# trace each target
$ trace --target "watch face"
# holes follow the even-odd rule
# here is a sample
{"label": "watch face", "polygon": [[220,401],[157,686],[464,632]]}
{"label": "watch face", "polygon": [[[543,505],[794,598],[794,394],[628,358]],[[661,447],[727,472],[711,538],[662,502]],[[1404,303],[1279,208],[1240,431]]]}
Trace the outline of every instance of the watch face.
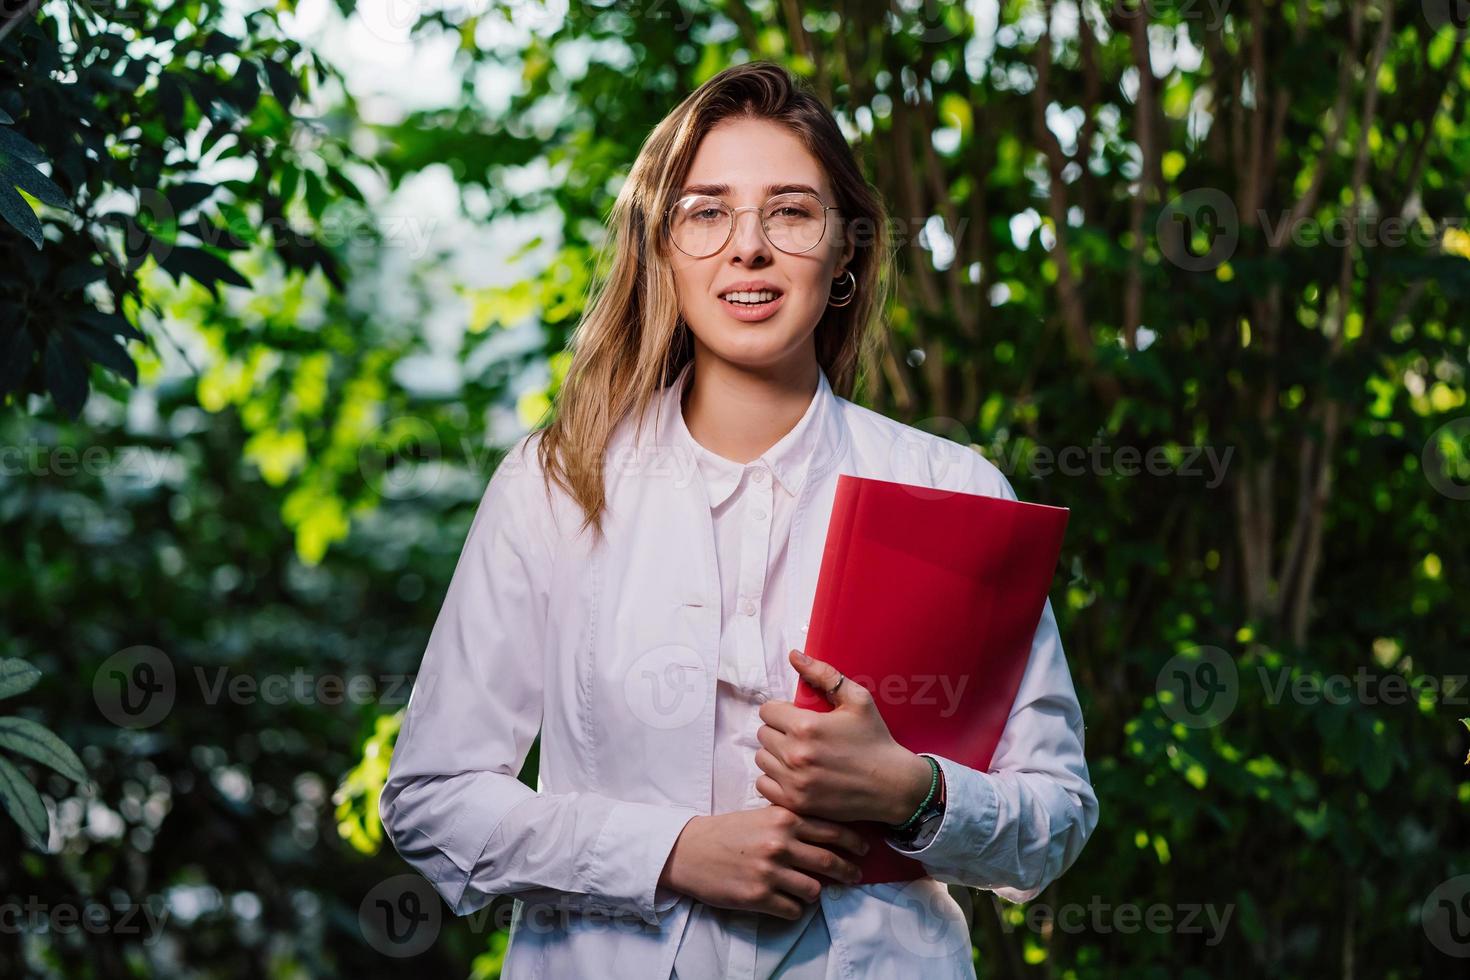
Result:
{"label": "watch face", "polygon": [[944,811],[943,803],[932,802],[925,809],[917,820],[905,832],[892,834],[893,839],[900,843],[906,844],[931,835],[942,819]]}

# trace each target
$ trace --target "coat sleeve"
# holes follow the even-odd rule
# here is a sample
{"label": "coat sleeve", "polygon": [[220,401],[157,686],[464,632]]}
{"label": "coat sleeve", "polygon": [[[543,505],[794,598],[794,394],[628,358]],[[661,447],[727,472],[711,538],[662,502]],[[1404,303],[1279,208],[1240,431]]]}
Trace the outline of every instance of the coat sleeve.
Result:
{"label": "coat sleeve", "polygon": [[[1084,725],[1050,600],[1045,602],[1015,702],[987,773],[935,754],[946,784],[946,810],[937,830],[923,847],[905,848],[889,840],[888,846],[921,862],[933,877],[945,882],[991,890],[1011,902],[1029,901],[1073,864],[1097,824],[1099,809],[1084,757]],[[1007,479],[984,460],[983,493],[1017,499]]]}
{"label": "coat sleeve", "polygon": [[694,810],[610,799],[590,792],[539,793],[517,779],[542,720],[545,641],[553,542],[551,509],[542,491],[540,468],[522,461],[534,457],[533,434],[520,440],[493,474],[475,514],[415,680],[378,805],[383,828],[399,854],[432,884],[457,916],[471,914],[499,894],[554,901],[566,909],[633,913],[654,925],[679,896],[656,884],[668,855]]}

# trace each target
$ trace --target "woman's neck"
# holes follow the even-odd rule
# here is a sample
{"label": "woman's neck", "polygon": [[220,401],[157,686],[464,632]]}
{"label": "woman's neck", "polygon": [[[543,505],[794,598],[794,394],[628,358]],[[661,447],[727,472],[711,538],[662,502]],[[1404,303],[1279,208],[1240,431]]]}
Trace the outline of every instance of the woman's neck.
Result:
{"label": "woman's neck", "polygon": [[817,389],[819,367],[814,359],[802,360],[768,370],[751,370],[709,357],[696,357],[680,401],[686,428],[697,442],[712,453],[740,464],[759,457],[795,427],[810,406]]}

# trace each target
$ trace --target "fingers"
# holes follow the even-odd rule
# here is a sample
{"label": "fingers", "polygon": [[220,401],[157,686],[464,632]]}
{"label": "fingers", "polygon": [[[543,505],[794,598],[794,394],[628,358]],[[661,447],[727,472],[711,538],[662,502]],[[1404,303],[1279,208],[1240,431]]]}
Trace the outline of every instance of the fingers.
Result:
{"label": "fingers", "polygon": [[783,750],[783,743],[788,741],[789,737],[769,725],[763,724],[756,731],[756,738],[762,746],[784,762],[785,758]]}
{"label": "fingers", "polygon": [[793,921],[800,918],[804,907],[804,903],[783,892],[775,892],[767,901],[751,910],[776,916],[780,918]]}
{"label": "fingers", "polygon": [[788,786],[792,784],[790,769],[779,759],[765,748],[756,751],[754,760],[761,771],[783,786]]}
{"label": "fingers", "polygon": [[808,871],[818,873],[830,879],[855,884],[860,880],[860,869],[857,863],[828,848],[795,841],[792,846],[792,860],[800,867]]}
{"label": "fingers", "polygon": [[788,798],[778,783],[768,775],[763,773],[755,779],[754,787],[759,794],[771,803],[791,809]]}
{"label": "fingers", "polygon": [[772,876],[773,893],[766,903],[779,906],[784,902],[791,902],[793,913],[789,918],[798,918],[802,911],[802,906],[819,900],[822,884],[819,880],[795,868],[783,867],[776,870]]}
{"label": "fingers", "polygon": [[842,676],[836,668],[827,662],[807,657],[801,651],[793,650],[787,655],[791,663],[809,684],[821,691],[829,691],[837,685]]}
{"label": "fingers", "polygon": [[766,836],[761,846],[766,858],[757,864],[761,884],[754,894],[748,892],[741,906],[790,920],[800,919],[806,905],[819,900],[824,881],[814,876],[821,875],[829,882],[859,880],[860,869],[855,862],[819,843],[846,843],[854,852],[866,846],[861,836],[851,829],[835,822],[803,818],[784,807],[774,806],[750,812],[771,823],[774,834]]}
{"label": "fingers", "polygon": [[865,838],[857,831],[848,825],[819,818],[803,817],[795,830],[798,839],[812,843],[839,847],[853,854],[860,855],[867,853],[869,845]]}
{"label": "fingers", "polygon": [[810,719],[814,712],[798,707],[791,701],[768,700],[761,705],[757,713],[763,722],[783,734],[791,734],[793,727],[806,719]]}

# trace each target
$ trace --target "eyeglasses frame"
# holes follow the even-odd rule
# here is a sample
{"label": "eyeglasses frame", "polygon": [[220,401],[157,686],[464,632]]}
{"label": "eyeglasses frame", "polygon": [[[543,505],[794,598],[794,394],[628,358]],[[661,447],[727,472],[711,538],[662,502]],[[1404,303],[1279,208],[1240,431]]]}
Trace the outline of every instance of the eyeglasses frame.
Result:
{"label": "eyeglasses frame", "polygon": [[[706,258],[723,251],[733,237],[740,211],[755,211],[762,214],[760,225],[762,234],[771,246],[786,254],[798,255],[807,253],[815,249],[825,237],[827,229],[827,211],[841,210],[840,206],[827,204],[817,195],[804,191],[789,191],[773,195],[759,206],[746,206],[734,208],[720,198],[709,195],[686,195],[673,202],[663,211],[663,223],[670,242],[682,253],[692,258]],[[679,247],[668,226],[669,215],[681,202],[697,197],[709,197],[720,202],[730,212],[730,221],[727,236],[718,247],[704,255],[694,255]],[[772,200],[793,194],[799,194],[813,198],[822,205],[823,233],[812,246],[800,251],[793,252],[776,245],[765,226],[764,209]]]}

